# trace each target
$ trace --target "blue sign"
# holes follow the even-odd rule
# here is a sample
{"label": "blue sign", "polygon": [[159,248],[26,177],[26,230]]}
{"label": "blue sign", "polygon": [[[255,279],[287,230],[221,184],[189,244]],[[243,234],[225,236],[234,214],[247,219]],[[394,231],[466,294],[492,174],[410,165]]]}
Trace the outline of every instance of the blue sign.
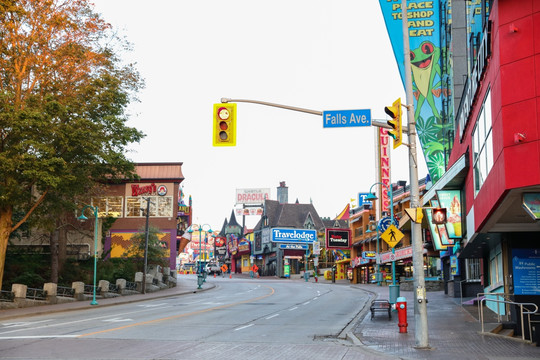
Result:
{"label": "blue sign", "polygon": [[281,249],[290,250],[307,250],[309,249],[309,245],[307,244],[300,244],[297,243],[293,244],[279,244],[279,248]]}
{"label": "blue sign", "polygon": [[370,196],[370,193],[358,193],[358,205],[360,206],[367,205],[371,205],[372,203],[371,201],[367,200],[366,199],[369,194]]}
{"label": "blue sign", "polygon": [[359,110],[343,110],[327,111],[323,111],[323,128],[340,127],[356,127],[371,126],[371,109],[361,109]]}
{"label": "blue sign", "polygon": [[[379,220],[379,222],[378,227],[380,232],[385,232],[387,229],[392,223],[390,217],[385,217]],[[398,228],[399,224],[394,218],[393,225],[394,225]]]}
{"label": "blue sign", "polygon": [[512,249],[512,260],[514,283],[514,295],[540,295],[540,250],[536,249]]}
{"label": "blue sign", "polygon": [[311,243],[317,240],[317,235],[316,230],[310,229],[302,229],[280,228],[271,228],[271,241],[274,242],[299,243]]}

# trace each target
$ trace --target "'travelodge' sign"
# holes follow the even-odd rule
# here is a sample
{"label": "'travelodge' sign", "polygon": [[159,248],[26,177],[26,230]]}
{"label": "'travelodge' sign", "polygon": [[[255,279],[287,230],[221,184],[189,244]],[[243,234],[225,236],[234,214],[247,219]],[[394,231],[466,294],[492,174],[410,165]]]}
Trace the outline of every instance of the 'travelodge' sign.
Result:
{"label": "'travelodge' sign", "polygon": [[298,243],[313,242],[317,240],[316,230],[310,229],[301,229],[279,228],[272,228],[271,237],[271,242],[277,242]]}

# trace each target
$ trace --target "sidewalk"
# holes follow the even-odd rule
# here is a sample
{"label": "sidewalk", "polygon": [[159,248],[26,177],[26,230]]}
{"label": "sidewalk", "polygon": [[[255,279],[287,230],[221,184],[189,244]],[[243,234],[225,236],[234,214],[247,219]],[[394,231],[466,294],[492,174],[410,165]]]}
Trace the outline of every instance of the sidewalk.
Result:
{"label": "sidewalk", "polygon": [[[540,359],[540,348],[527,343],[499,336],[480,334],[481,325],[473,315],[475,310],[468,311],[459,304],[460,300],[449,297],[442,292],[428,292],[428,339],[429,349],[415,349],[415,324],[413,300],[413,293],[409,291],[401,291],[399,295],[407,299],[408,333],[399,333],[397,312],[392,312],[391,321],[384,313],[379,313],[371,320],[368,303],[351,323],[347,335],[355,345],[364,347],[374,354],[374,359],[383,354],[402,359],[449,359],[453,360],[480,359]],[[100,306],[108,306],[116,304],[136,302],[209,290],[215,287],[211,280],[203,285],[202,289],[197,289],[196,277],[179,275],[177,287],[151,293],[117,297],[97,300]],[[78,301],[72,303],[0,310],[0,322],[11,318],[69,310],[91,308],[90,301]],[[351,284],[346,280],[339,280],[333,283],[319,276],[319,283],[328,286],[350,286],[371,294],[373,299],[389,299],[389,287],[369,284]],[[249,278],[249,275],[235,274],[234,278]],[[290,281],[306,281],[303,279],[293,279]],[[311,277],[308,282],[315,284]]]}
{"label": "sidewalk", "polygon": [[[516,359],[540,359],[540,348],[517,340],[494,335],[481,334],[481,325],[477,318],[476,305],[467,305],[470,309],[461,306],[459,298],[455,299],[445,295],[443,291],[433,292],[428,292],[427,316],[428,320],[427,332],[429,349],[415,349],[416,344],[414,307],[412,291],[401,291],[399,295],[407,299],[407,320],[408,324],[407,333],[399,333],[397,312],[393,311],[391,320],[383,313],[376,314],[372,321],[368,304],[362,312],[364,316],[352,331],[354,341],[374,351],[396,356],[402,359]],[[363,284],[355,284],[350,286],[369,292],[376,298],[383,299],[389,299],[389,287]]]}

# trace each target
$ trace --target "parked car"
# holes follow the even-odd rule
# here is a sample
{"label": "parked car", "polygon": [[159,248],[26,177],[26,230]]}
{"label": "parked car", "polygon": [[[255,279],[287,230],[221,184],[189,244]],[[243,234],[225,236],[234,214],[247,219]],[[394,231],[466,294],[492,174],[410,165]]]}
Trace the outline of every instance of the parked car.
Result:
{"label": "parked car", "polygon": [[221,273],[221,269],[218,263],[208,263],[206,266],[206,272],[209,274],[215,274],[220,275]]}

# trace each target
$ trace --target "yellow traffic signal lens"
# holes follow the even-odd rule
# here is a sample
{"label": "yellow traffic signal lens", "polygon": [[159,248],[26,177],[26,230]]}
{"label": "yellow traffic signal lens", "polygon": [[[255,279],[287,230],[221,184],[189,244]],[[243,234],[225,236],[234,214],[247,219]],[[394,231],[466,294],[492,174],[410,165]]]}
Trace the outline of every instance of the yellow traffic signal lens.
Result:
{"label": "yellow traffic signal lens", "polygon": [[228,129],[228,125],[225,121],[221,121],[219,125],[220,129],[222,130],[226,130]]}

